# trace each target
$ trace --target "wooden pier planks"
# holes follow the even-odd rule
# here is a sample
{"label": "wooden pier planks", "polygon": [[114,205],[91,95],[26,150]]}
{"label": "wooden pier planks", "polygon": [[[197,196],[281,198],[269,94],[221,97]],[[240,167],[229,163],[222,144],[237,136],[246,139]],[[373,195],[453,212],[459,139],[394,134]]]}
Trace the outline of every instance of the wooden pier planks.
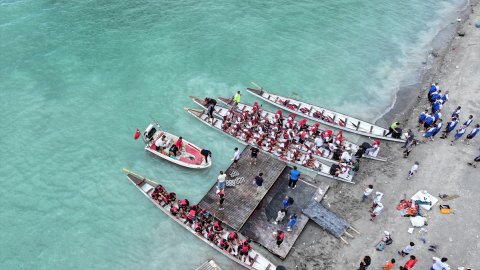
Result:
{"label": "wooden pier planks", "polygon": [[[227,180],[239,177],[244,177],[245,181],[233,187],[227,187],[225,190],[224,210],[218,210],[218,205],[219,199],[216,194],[217,188],[216,182],[199,203],[200,207],[207,209],[226,224],[236,230],[240,230],[250,216],[275,182],[286,166],[285,163],[269,155],[259,152],[256,165],[250,164],[250,146],[247,146],[241,154],[240,159],[234,168],[232,164],[227,170]],[[253,183],[254,179],[260,172],[263,172],[263,190],[256,196],[256,185]],[[235,177],[229,177],[233,170],[239,171],[240,175]]]}

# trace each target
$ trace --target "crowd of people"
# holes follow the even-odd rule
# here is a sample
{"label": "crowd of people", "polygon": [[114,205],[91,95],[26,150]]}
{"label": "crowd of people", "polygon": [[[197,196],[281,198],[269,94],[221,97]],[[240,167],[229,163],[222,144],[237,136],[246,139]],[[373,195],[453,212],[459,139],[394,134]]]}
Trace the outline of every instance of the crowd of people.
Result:
{"label": "crowd of people", "polygon": [[[169,209],[170,214],[174,217],[181,220],[187,226],[191,229],[198,235],[204,238],[231,256],[236,256],[240,261],[251,263],[254,259],[250,254],[252,249],[251,244],[251,240],[248,238],[241,240],[237,232],[233,231],[226,231],[223,227],[222,221],[214,217],[211,213],[206,210],[201,208],[197,205],[190,205],[190,202],[186,199],[177,200],[175,192],[167,192],[165,188],[161,185],[156,185],[151,194],[151,198],[162,207]],[[283,237],[283,235],[279,233],[279,237]]]}

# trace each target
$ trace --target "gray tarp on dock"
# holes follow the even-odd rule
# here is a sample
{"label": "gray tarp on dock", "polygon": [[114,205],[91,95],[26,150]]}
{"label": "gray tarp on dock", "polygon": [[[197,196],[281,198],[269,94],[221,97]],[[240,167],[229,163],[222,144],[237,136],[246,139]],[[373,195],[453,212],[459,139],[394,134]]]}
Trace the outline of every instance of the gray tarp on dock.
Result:
{"label": "gray tarp on dock", "polygon": [[334,236],[340,238],[345,232],[349,226],[348,222],[334,213],[327,209],[321,204],[315,201],[312,201],[307,208],[303,210],[303,213],[319,225],[325,230]]}

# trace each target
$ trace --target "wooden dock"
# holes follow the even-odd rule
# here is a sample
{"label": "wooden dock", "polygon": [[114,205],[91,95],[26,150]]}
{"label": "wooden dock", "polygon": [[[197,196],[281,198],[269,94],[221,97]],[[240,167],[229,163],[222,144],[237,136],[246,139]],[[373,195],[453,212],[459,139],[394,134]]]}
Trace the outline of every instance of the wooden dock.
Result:
{"label": "wooden dock", "polygon": [[216,263],[214,260],[210,260],[206,262],[199,266],[196,270],[222,270]]}
{"label": "wooden dock", "polygon": [[[233,163],[226,171],[228,181],[236,178],[243,177],[244,181],[234,187],[227,187],[225,190],[224,210],[218,210],[218,205],[219,199],[216,193],[217,189],[217,184],[215,183],[199,203],[200,207],[208,210],[212,213],[219,219],[232,228],[239,231],[270,189],[274,184],[286,167],[285,163],[275,158],[260,151],[257,158],[257,165],[250,164],[250,146],[247,146],[241,154],[240,159],[234,167]],[[262,172],[263,174],[263,189],[257,196],[257,186],[253,183],[255,176]],[[230,176],[233,171],[237,171],[240,175],[232,177]]]}
{"label": "wooden dock", "polygon": [[[315,198],[320,201],[328,188],[323,182],[318,186],[323,190],[322,194],[317,193],[318,187],[310,183],[312,179],[307,182],[300,180],[297,184],[296,189],[288,189],[288,183],[289,179],[288,174],[291,168],[285,168],[279,178],[262,201],[260,205],[251,216],[241,230],[242,234],[249,237],[253,240],[266,248],[272,253],[284,260],[310,219],[301,212]],[[278,211],[283,208],[283,200],[286,195],[294,199],[293,205],[288,209],[287,214],[282,222],[278,224],[274,224]],[[272,234],[278,230],[285,231],[285,239],[279,248],[276,244],[276,240]],[[289,217],[295,213],[298,217],[297,224],[291,232],[287,232],[287,225]],[[301,175],[301,179],[307,180],[308,176]]]}

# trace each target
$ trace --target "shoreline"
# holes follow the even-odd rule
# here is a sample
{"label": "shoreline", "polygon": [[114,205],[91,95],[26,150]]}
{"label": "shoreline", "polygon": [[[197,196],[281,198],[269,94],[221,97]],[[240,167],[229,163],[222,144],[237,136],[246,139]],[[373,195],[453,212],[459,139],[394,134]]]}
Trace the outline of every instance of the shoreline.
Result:
{"label": "shoreline", "polygon": [[413,84],[400,84],[395,94],[395,100],[373,123],[382,126],[389,126],[393,121],[398,120],[405,123],[409,116],[408,113],[416,104],[433,82],[438,80],[440,83],[440,89],[443,89],[440,81],[437,75],[443,64],[446,55],[450,49],[455,38],[458,37],[458,32],[462,29],[468,18],[473,11],[473,6],[478,4],[479,0],[466,0],[462,10],[455,10],[456,17],[461,19],[461,22],[454,21],[439,30],[439,31],[429,43],[430,48],[425,56],[425,59],[416,70],[420,73]]}
{"label": "shoreline", "polygon": [[[420,260],[416,268],[427,269],[431,266],[431,256],[448,257],[452,269],[462,266],[475,267],[476,259],[480,255],[475,243],[479,236],[475,230],[480,224],[480,219],[474,214],[479,211],[474,207],[480,187],[475,186],[478,172],[465,166],[478,152],[479,139],[477,137],[473,146],[459,145],[452,147],[448,141],[439,139],[416,147],[409,159],[404,159],[399,144],[384,143],[382,150],[389,157],[389,161],[383,164],[371,162],[362,164],[362,168],[356,177],[358,185],[348,186],[320,179],[330,185],[330,189],[325,196],[322,204],[345,219],[363,234],[351,240],[349,245],[345,245],[312,222],[308,223],[285,261],[277,261],[290,269],[355,269],[364,255],[372,256],[372,269],[380,269],[385,261],[394,258],[398,261],[395,268],[405,263],[406,258],[398,258],[396,251],[401,249],[411,240],[417,244],[415,254]],[[426,92],[432,81],[440,81],[440,89],[450,91],[450,101],[446,103],[444,110],[444,122],[448,121],[449,112],[459,105],[465,110],[464,114],[478,114],[479,99],[477,94],[480,79],[473,78],[480,67],[475,66],[478,61],[470,59],[474,45],[479,45],[476,36],[480,36],[480,29],[475,28],[473,18],[480,21],[480,0],[467,1],[467,7],[460,12],[461,23],[452,23],[436,35],[448,35],[446,42],[429,53],[433,63],[420,77],[419,83],[403,86],[399,90],[393,107],[375,122],[388,124],[395,119],[404,123],[404,129],[411,128],[419,139],[422,134],[415,129],[417,116],[429,104],[426,98]],[[414,234],[409,234],[405,231],[411,226],[406,218],[400,216],[394,208],[403,195],[410,196],[424,188],[433,194],[445,193],[450,194],[461,194],[461,198],[447,202],[460,214],[453,216],[440,215],[437,208],[429,212],[428,240],[427,244],[421,244],[418,239],[417,228]],[[385,194],[383,201],[386,208],[375,224],[369,221],[368,209],[370,204],[359,202],[364,186],[373,183],[375,191],[380,190]],[[385,229],[393,234],[394,243],[383,252],[376,251],[374,247]],[[406,183],[405,175],[414,161],[419,161],[421,169],[411,182]],[[427,250],[430,244],[441,245],[437,254]],[[458,36],[458,31],[466,32],[464,37]],[[439,154],[432,156],[432,149],[436,149]],[[473,57],[480,59],[479,53]]]}

